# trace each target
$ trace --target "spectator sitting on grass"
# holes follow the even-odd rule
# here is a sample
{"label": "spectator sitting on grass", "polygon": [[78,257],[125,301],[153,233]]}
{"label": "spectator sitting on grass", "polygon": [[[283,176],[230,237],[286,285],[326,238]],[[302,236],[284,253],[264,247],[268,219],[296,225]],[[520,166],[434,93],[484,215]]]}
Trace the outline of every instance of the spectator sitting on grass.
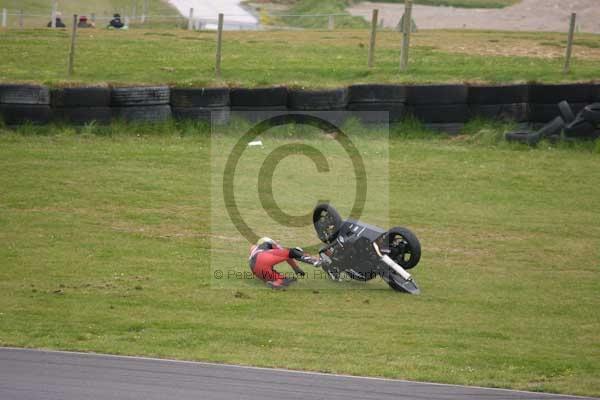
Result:
{"label": "spectator sitting on grass", "polygon": [[[55,16],[55,24],[56,28],[64,28],[67,26],[62,22],[61,18],[62,14],[58,12],[57,12]],[[50,21],[47,25],[47,27],[52,27],[52,21]]]}
{"label": "spectator sitting on grass", "polygon": [[113,15],[113,18],[109,23],[108,29],[119,29],[126,28],[125,24],[121,21],[120,13],[119,15],[118,13]]}
{"label": "spectator sitting on grass", "polygon": [[80,28],[93,28],[96,26],[92,23],[88,22],[88,20],[86,16],[81,16],[79,19],[79,21],[77,27]]}

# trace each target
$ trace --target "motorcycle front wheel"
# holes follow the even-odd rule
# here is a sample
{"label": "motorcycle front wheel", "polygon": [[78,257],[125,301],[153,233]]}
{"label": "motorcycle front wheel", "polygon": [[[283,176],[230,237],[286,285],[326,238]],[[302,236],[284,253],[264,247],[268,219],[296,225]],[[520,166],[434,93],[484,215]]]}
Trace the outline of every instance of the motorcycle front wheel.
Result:
{"label": "motorcycle front wheel", "polygon": [[343,222],[341,217],[335,208],[326,203],[324,203],[316,206],[313,213],[313,222],[316,233],[321,241],[327,244],[331,244],[337,237]]}

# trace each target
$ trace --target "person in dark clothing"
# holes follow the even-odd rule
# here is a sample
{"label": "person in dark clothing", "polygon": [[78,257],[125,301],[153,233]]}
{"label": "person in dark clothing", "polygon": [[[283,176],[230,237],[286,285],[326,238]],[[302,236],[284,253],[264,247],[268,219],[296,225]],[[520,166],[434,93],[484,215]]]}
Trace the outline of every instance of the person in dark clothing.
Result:
{"label": "person in dark clothing", "polygon": [[[61,14],[59,13],[57,13],[55,17],[55,24],[56,28],[64,28],[67,26],[62,22],[61,18]],[[47,25],[47,27],[52,27],[52,21],[50,21]]]}
{"label": "person in dark clothing", "polygon": [[108,29],[109,28],[120,29],[124,27],[125,26],[123,22],[121,20],[120,14],[115,14],[114,13],[113,18],[109,23]]}
{"label": "person in dark clothing", "polygon": [[93,28],[96,26],[92,23],[88,22],[88,20],[86,16],[81,16],[79,19],[79,21],[77,27],[80,28]]}

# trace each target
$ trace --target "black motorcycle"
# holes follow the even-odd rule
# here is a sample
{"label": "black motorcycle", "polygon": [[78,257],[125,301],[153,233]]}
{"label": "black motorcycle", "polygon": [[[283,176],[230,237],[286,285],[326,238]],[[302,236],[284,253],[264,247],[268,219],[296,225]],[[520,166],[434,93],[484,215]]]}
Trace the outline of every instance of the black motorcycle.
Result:
{"label": "black motorcycle", "polygon": [[420,294],[419,289],[408,270],[417,266],[421,255],[421,248],[418,238],[409,230],[402,227],[396,227],[386,231],[381,228],[350,219],[343,220],[337,211],[330,204],[318,204],[313,213],[313,223],[318,237],[325,245],[319,252],[319,258],[316,262],[307,258],[306,262],[322,267],[331,279],[341,281],[346,276],[354,280],[365,282],[379,276],[394,290],[415,294]]}

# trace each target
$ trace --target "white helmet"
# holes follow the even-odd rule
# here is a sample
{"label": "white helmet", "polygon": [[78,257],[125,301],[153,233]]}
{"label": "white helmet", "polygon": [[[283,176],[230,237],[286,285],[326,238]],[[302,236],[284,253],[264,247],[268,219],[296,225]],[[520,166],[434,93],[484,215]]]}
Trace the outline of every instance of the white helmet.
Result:
{"label": "white helmet", "polygon": [[268,237],[261,237],[257,242],[257,247],[262,248],[267,248],[271,249],[276,247],[277,243],[276,241]]}

